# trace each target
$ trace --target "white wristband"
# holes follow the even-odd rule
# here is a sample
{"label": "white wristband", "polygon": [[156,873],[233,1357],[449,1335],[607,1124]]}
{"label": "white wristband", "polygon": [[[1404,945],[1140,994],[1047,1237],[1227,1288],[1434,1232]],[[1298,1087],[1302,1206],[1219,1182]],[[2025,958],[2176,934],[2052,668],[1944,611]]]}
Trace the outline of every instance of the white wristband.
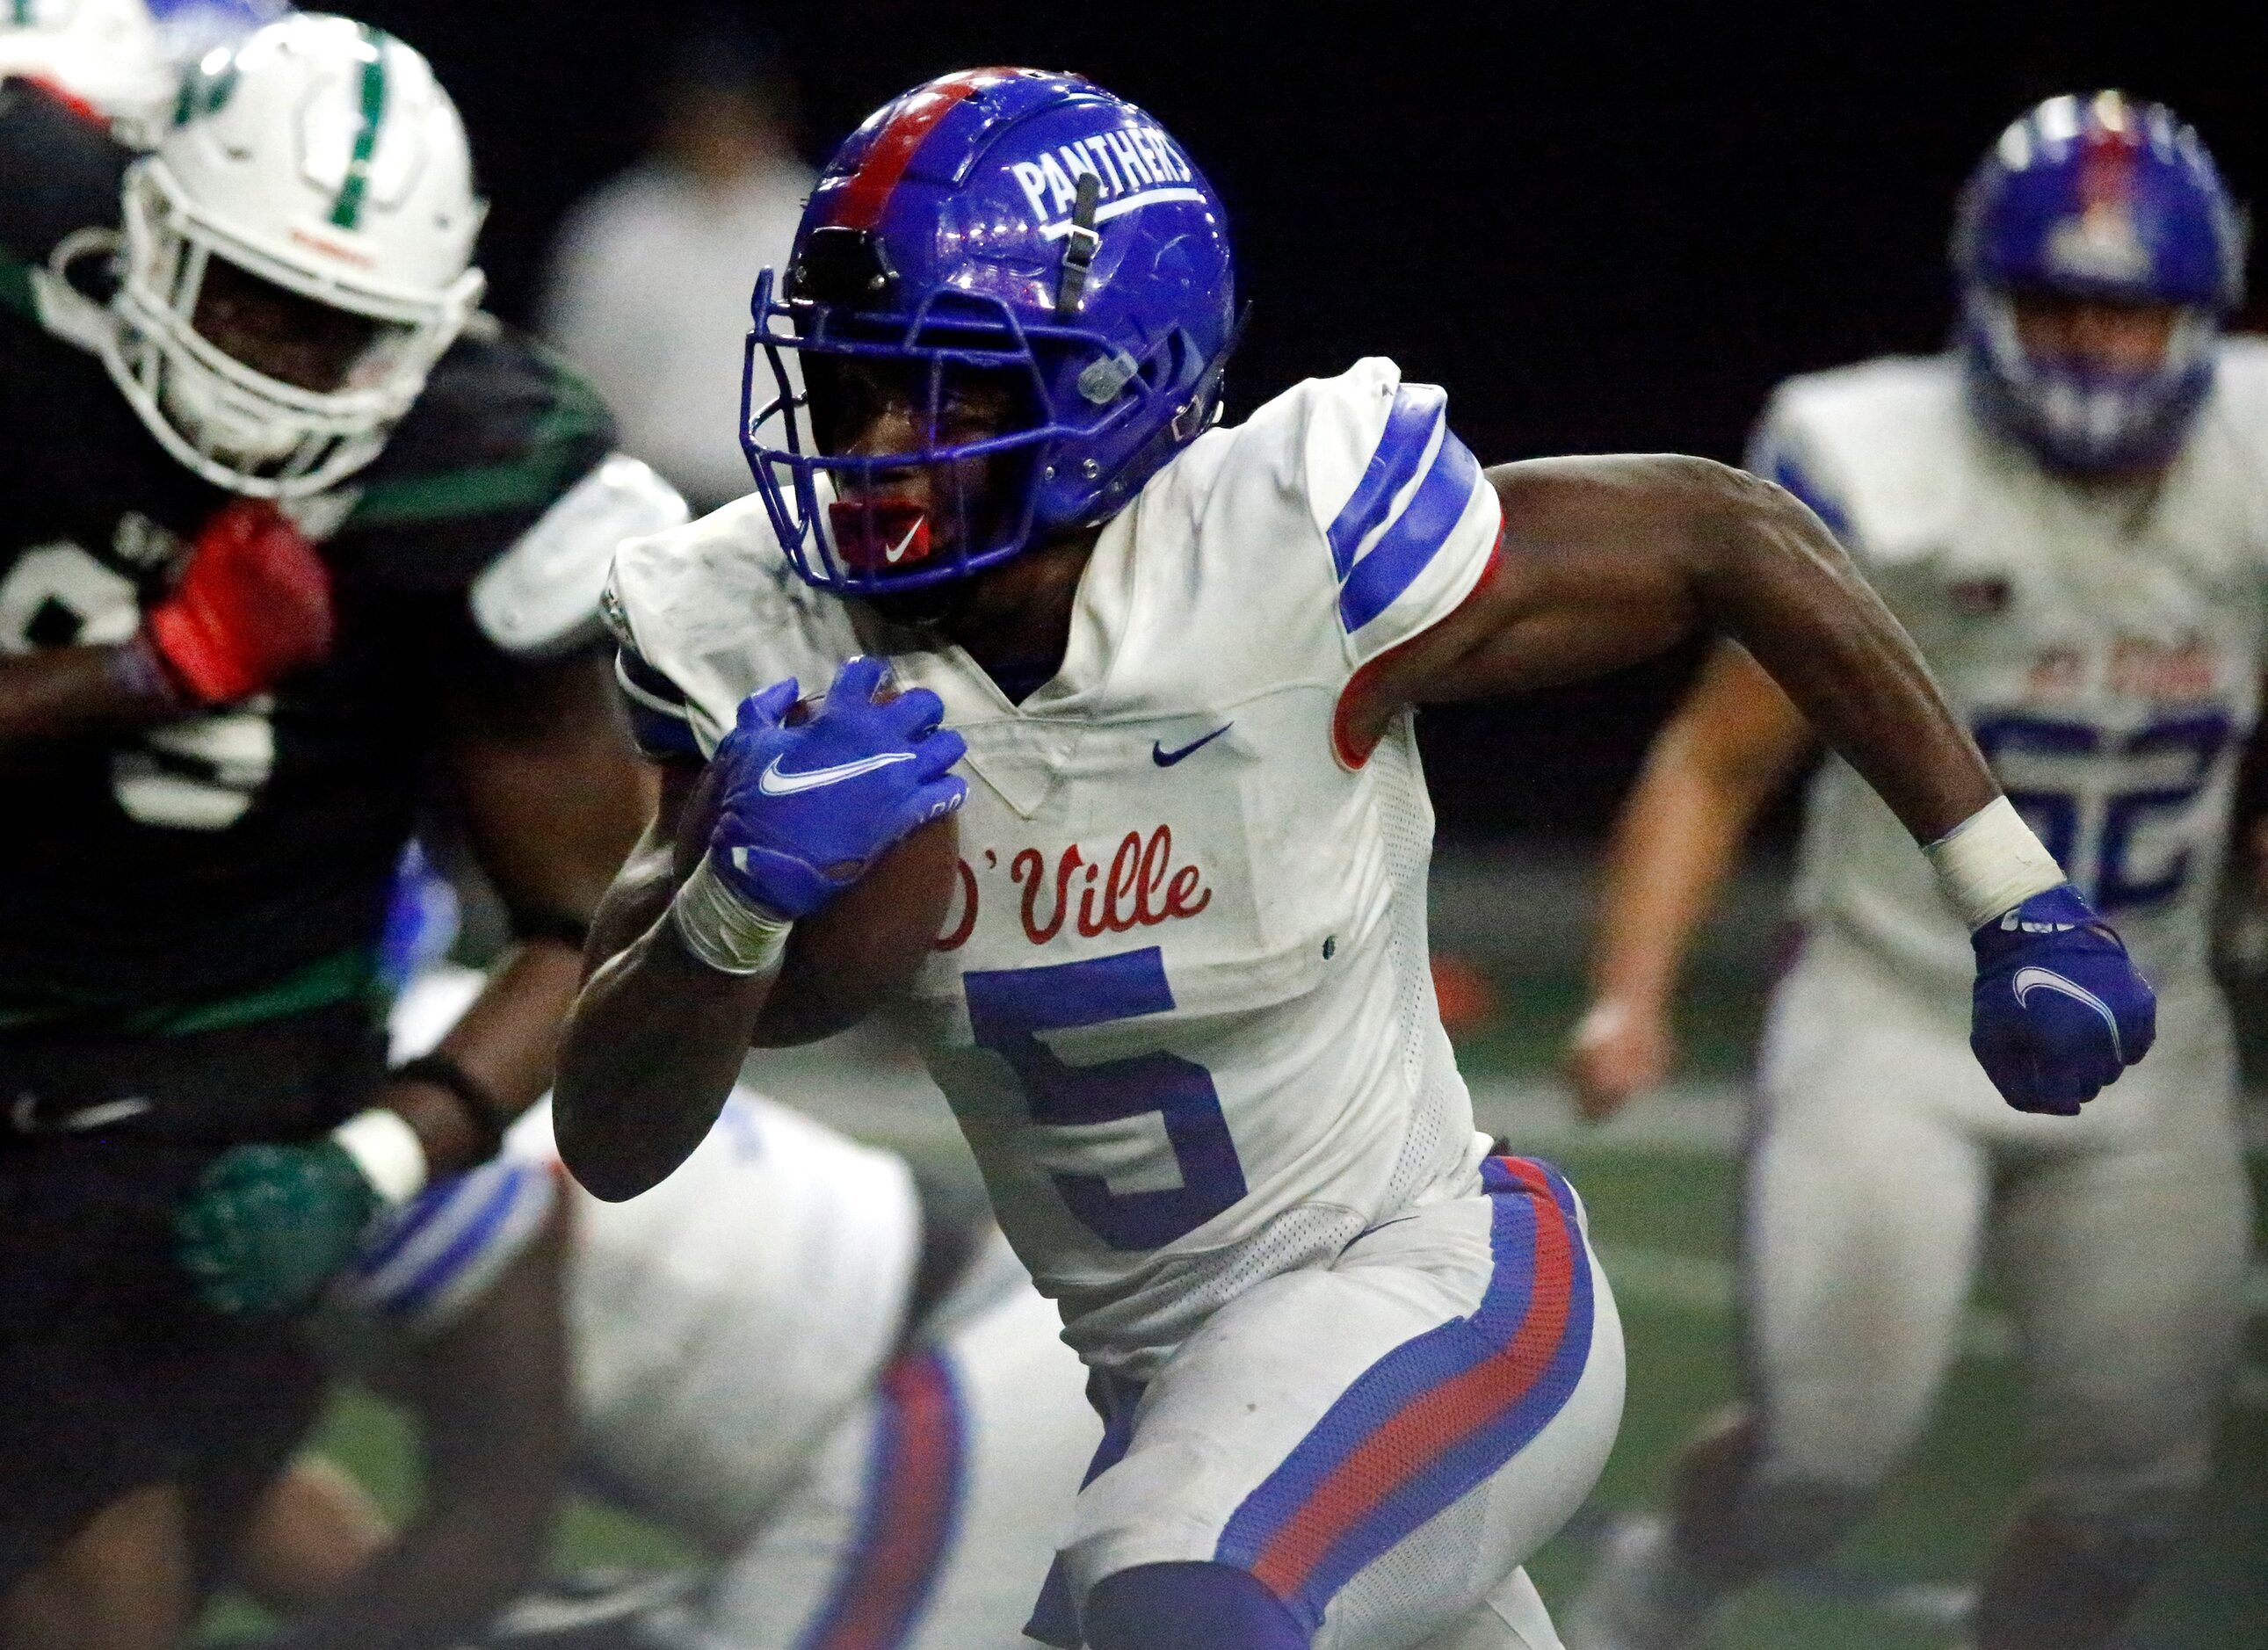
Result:
{"label": "white wristband", "polygon": [[1925,849],[1944,893],[1972,932],[2031,896],[2062,884],[2069,879],[2005,795],[1997,799]]}
{"label": "white wristband", "polygon": [[429,1167],[423,1147],[413,1127],[401,1115],[388,1109],[366,1109],[333,1131],[330,1137],[347,1154],[388,1205],[399,1205],[415,1196],[427,1182]]}
{"label": "white wristband", "polygon": [[777,969],[784,953],[793,920],[751,903],[723,882],[706,855],[673,898],[669,912],[680,937],[692,954],[710,967],[730,975],[745,976]]}

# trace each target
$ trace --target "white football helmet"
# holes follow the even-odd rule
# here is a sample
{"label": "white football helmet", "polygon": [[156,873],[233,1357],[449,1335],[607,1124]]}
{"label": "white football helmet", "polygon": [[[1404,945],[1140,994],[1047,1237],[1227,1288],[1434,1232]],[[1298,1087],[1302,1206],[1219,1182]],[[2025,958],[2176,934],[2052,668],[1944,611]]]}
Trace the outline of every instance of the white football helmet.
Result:
{"label": "white football helmet", "polygon": [[[299,13],[207,55],[183,80],[171,129],[126,174],[122,284],[111,306],[114,322],[103,351],[113,377],[147,426],[174,457],[211,482],[243,494],[292,497],[329,488],[374,459],[478,304],[484,279],[470,260],[485,206],[474,191],[468,148],[460,116],[420,54],[376,28],[336,17]],[[327,327],[335,359],[322,385],[292,381],[223,348],[217,317],[199,308],[216,291],[257,298],[271,317],[298,305]]]}
{"label": "white football helmet", "polygon": [[0,4],[0,77],[24,77],[46,85],[110,121],[122,137],[140,148],[150,145],[173,106],[177,78],[158,28],[142,0],[6,0]]}

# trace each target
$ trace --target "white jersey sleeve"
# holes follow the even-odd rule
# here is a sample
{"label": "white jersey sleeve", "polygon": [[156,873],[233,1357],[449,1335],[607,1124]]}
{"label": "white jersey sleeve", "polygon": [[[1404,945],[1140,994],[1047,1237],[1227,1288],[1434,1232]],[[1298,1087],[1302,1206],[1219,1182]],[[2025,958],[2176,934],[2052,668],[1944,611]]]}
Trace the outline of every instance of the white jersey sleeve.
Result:
{"label": "white jersey sleeve", "polygon": [[558,1199],[557,1168],[524,1151],[511,1151],[471,1171],[436,1181],[402,1208],[383,1218],[369,1234],[335,1286],[343,1304],[423,1338],[443,1333],[484,1296],[542,1227]]}
{"label": "white jersey sleeve", "polygon": [[731,727],[742,698],[792,676],[805,696],[823,693],[841,660],[865,648],[846,604],[805,586],[779,551],[761,498],[751,495],[676,530],[628,541],[618,550],[600,610],[621,649],[616,673],[636,736],[650,755],[708,755]]}
{"label": "white jersey sleeve", "polygon": [[[1501,537],[1501,505],[1474,457],[1448,425],[1446,393],[1435,386],[1404,383],[1392,361],[1373,357],[1335,379],[1307,380],[1261,409],[1211,452],[1199,448],[1189,468],[1201,478],[1211,467],[1231,499],[1211,502],[1226,530],[1197,534],[1198,578],[1218,588],[1241,586],[1259,645],[1241,650],[1253,664],[1319,677],[1338,692],[1375,660],[1447,616],[1482,583]],[[1342,760],[1355,766],[1364,758],[1335,723],[1333,737]]]}
{"label": "white jersey sleeve", "polygon": [[1336,379],[1308,381],[1284,400],[1301,421],[1301,480],[1306,508],[1329,553],[1339,642],[1350,674],[1454,611],[1478,583],[1501,534],[1501,506],[1474,456],[1447,425],[1446,393],[1435,386],[1403,383],[1393,362],[1373,357]]}

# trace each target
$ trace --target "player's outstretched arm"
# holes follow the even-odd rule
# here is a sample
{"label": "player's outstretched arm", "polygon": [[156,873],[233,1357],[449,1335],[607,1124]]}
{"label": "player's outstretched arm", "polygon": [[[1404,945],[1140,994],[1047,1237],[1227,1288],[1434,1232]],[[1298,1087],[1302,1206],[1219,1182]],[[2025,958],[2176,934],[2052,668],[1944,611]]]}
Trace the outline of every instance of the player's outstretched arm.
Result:
{"label": "player's outstretched arm", "polygon": [[1496,572],[1461,609],[1385,660],[1362,712],[1383,721],[1403,703],[1515,691],[1586,678],[1656,654],[1697,630],[1712,630],[1742,643],[1826,740],[1865,776],[1920,843],[1936,841],[1995,799],[1999,789],[1968,733],[1947,706],[1917,648],[1821,521],[1785,490],[1725,465],[1674,455],[1540,460],[1498,467],[1488,472],[1504,509],[1504,546]]}
{"label": "player's outstretched arm", "polygon": [[373,1213],[415,1193],[432,1174],[466,1168],[491,1155],[511,1122],[549,1086],[559,1027],[579,983],[582,935],[600,895],[636,833],[644,802],[640,765],[613,715],[611,675],[602,658],[590,652],[453,689],[447,695],[448,749],[459,810],[478,860],[502,897],[519,941],[438,1050],[396,1072],[346,1123],[318,1141],[245,1143],[216,1157],[175,1214],[179,1258],[209,1306],[236,1313],[285,1312],[308,1301],[345,1260]]}
{"label": "player's outstretched arm", "polygon": [[714,1122],[771,997],[793,925],[849,890],[883,853],[926,822],[958,810],[966,784],[949,772],[964,750],[960,736],[941,726],[942,703],[925,689],[887,697],[881,661],[855,658],[842,667],[819,710],[804,722],[790,723],[798,688],[792,679],[750,696],[697,782],[681,770],[666,791],[661,814],[609,894],[587,954],[596,962],[567,1025],[555,1094],[556,1132],[563,1162],[599,1197],[619,1201],[656,1184],[688,1155]]}
{"label": "player's outstretched arm", "polygon": [[166,722],[264,691],[294,671],[319,663],[331,649],[333,622],[328,571],[313,546],[273,505],[239,498],[217,512],[200,533],[173,588],[145,614],[138,631],[120,644],[57,648],[0,660],[0,748],[74,735],[114,733]]}
{"label": "player's outstretched arm", "polygon": [[2095,915],[2003,797],[1970,735],[1953,715],[1914,645],[1818,519],[1785,490],[1730,468],[1683,456],[1537,460],[1489,473],[1504,512],[1504,553],[1493,573],[1457,612],[1385,658],[1351,691],[1342,718],[1359,743],[1408,703],[1512,691],[1579,679],[1653,655],[1698,629],[1738,640],[1820,733],[1871,784],[1929,853],[1948,897],[1970,926],[1978,959],[1971,1046],[2005,1098],[2020,1109],[2071,1113],[2146,1051],[2154,1035],[2154,999],[2116,937]]}
{"label": "player's outstretched arm", "polygon": [[1668,1078],[1676,1059],[1671,1009],[1689,947],[1738,861],[1741,845],[1753,821],[1812,745],[1812,733],[1778,688],[1739,648],[1727,645],[1712,659],[1691,693],[1653,740],[1644,769],[1618,816],[1607,858],[1590,969],[1590,1002],[1570,1042],[1566,1066],[1582,1115],[1594,1121],[1612,1116],[1632,1096]]}

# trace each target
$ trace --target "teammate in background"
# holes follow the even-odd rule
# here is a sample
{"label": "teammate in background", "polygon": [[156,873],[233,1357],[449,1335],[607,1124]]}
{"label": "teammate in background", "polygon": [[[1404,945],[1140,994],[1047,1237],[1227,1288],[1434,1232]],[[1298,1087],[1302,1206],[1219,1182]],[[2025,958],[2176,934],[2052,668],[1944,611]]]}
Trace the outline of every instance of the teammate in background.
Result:
{"label": "teammate in background", "polygon": [[[894,1644],[912,1650],[1009,1650],[1048,1566],[1100,1430],[1084,1399],[1082,1370],[979,1201],[919,1182],[904,1163],[741,1088],[679,1175],[633,1204],[601,1204],[558,1174],[547,1109],[524,1119],[496,1163],[433,1188],[371,1237],[349,1278],[348,1300],[404,1330],[414,1349],[399,1384],[417,1412],[433,1474],[418,1516],[397,1538],[335,1471],[306,1462],[269,1493],[245,1558],[269,1588],[322,1604],[285,1631],[292,1646],[476,1642],[534,1646],[548,1614],[571,1618],[573,1643],[775,1650]],[[623,1617],[602,1632],[597,1600],[565,1612],[517,1610],[481,1632],[531,1581],[570,1443],[575,1476],[591,1491],[676,1533],[716,1565],[690,1587],[636,1587],[615,1599]],[[428,976],[402,1005],[411,1016],[446,1025],[468,991],[447,973]]]}
{"label": "teammate in background", "polygon": [[746,332],[748,268],[784,257],[814,177],[795,150],[795,91],[777,53],[751,25],[748,7],[706,7],[683,20],[667,50],[652,151],[578,203],[563,219],[549,258],[541,306],[542,335],[590,379],[618,417],[623,443],[705,510],[746,492],[748,476],[733,431],[740,387],[739,346]]}
{"label": "teammate in background", "polygon": [[[1572,1189],[1547,1165],[1488,1154],[1427,981],[1425,897],[1432,821],[1411,729],[1418,702],[1518,689],[1612,668],[1709,626],[1740,637],[1884,792],[1983,936],[1977,1028],[2015,1104],[2076,1103],[2148,1046],[2149,991],[2005,800],[1908,640],[1816,519],[1783,490],[1695,459],[1624,457],[1480,468],[1447,426],[1443,395],[1377,358],[1293,388],[1234,428],[1214,428],[1235,315],[1225,215],[1203,175],[1147,114],[1075,77],[991,69],[945,76],[880,109],[836,153],[813,197],[784,279],[760,278],[755,340],[782,394],[745,418],[759,496],[620,552],[608,600],[646,747],[666,762],[663,812],[607,902],[563,1052],[556,1109],[563,1157],[599,1196],[622,1198],[661,1179],[705,1134],[772,997],[791,927],[913,825],[965,798],[957,906],[912,988],[930,1063],[983,1168],[1001,1223],[1095,1375],[1108,1429],[1034,1635],[1101,1649],[1553,1646],[1553,1628],[1519,1564],[1580,1503],[1605,1460],[1622,1403],[1621,1334]],[[2085,984],[2116,1025],[2066,996],[2006,990],[2025,968]],[[833,680],[822,707],[789,719],[797,686]],[[906,691],[877,702],[882,660]]]}
{"label": "teammate in background", "polygon": [[[421,56],[373,28],[309,15],[269,26],[188,81],[158,150],[136,160],[55,92],[19,79],[0,85],[0,851],[12,868],[0,901],[0,1642],[161,1645],[180,1628],[192,1588],[188,1520],[214,1528],[308,1415],[319,1385],[290,1313],[346,1257],[368,1216],[437,1170],[476,1161],[544,1086],[588,915],[637,826],[640,777],[615,717],[592,610],[615,541],[683,515],[640,466],[609,459],[606,415],[571,377],[475,313],[481,281],[469,259],[481,214],[460,121]],[[370,991],[386,888],[432,772],[520,935],[482,1001],[431,1060],[387,1074]]]}
{"label": "teammate in background", "polygon": [[[1930,897],[1927,865],[1849,766],[1831,761],[1812,784],[1798,900],[1808,930],[1799,961],[1779,984],[1763,1053],[1743,1224],[1749,1404],[1729,1426],[1692,1445],[1677,1470],[1669,1521],[1627,1529],[1591,1587],[1568,1637],[1581,1650],[1661,1650],[1697,1644],[1718,1602],[1756,1576],[1821,1555],[1852,1528],[1925,1424],[1987,1239],[2006,1261],[2036,1405],[2036,1482],[1990,1567],[1972,1631],[1984,1650],[2075,1650],[2108,1642],[2169,1546],[2206,1461],[2235,1342],[2249,1215],[2234,1119],[2231,1030],[2208,968],[2208,924],[2228,842],[2237,753],[2257,718],[2268,554],[2268,348],[2215,336],[2242,286],[2242,225],[2198,136],[2167,110],[2110,93],[2049,99],[2008,129],[1970,181],[1952,247],[1964,306],[1960,350],[1940,358],[1889,358],[1786,384],[1766,412],[1751,464],[1811,502],[1919,641],[2007,787],[2096,909],[2118,922],[2159,994],[2162,1049],[2107,1107],[2076,1122],[2013,1115],[1998,1104],[1964,1045],[1964,933]],[[1594,999],[1570,1062],[1587,1115],[1608,1116],[1671,1068],[1670,1004],[1683,957],[1758,811],[1815,743],[1814,729],[1749,656],[1727,649],[1658,740],[1616,836],[1594,969]],[[2054,976],[2016,976],[2019,992],[2069,992]]]}

